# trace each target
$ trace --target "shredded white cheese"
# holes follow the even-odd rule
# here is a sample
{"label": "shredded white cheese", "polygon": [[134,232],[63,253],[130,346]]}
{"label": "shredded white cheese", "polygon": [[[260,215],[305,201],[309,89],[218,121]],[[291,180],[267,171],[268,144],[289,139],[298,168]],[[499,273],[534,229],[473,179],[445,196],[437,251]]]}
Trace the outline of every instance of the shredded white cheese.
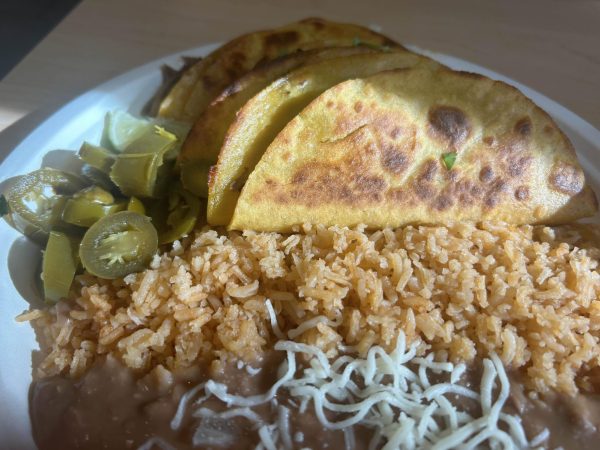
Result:
{"label": "shredded white cheese", "polygon": [[274,309],[270,299],[266,299],[265,304],[267,311],[269,315],[270,322],[274,333],[278,339],[285,339],[284,335],[279,327]]}
{"label": "shredded white cheese", "polygon": [[139,450],[152,450],[157,447],[162,450],[176,450],[176,448],[164,440],[160,438],[156,437],[152,437],[145,442],[136,449]]}
{"label": "shredded white cheese", "polygon": [[[501,412],[509,394],[509,381],[500,359],[495,354],[483,361],[483,373],[477,391],[458,384],[465,367],[446,362],[436,362],[431,354],[424,357],[415,357],[416,346],[407,347],[404,335],[400,334],[394,351],[388,354],[383,348],[376,346],[370,349],[365,359],[343,355],[330,362],[319,348],[296,342],[283,340],[276,343],[275,349],[286,352],[287,357],[280,369],[280,377],[266,393],[247,397],[229,394],[227,386],[211,380],[192,389],[181,398],[177,411],[171,423],[172,429],[177,429],[191,400],[203,390],[205,395],[192,404],[192,417],[203,419],[210,418],[226,419],[232,417],[243,417],[250,421],[258,432],[260,449],[293,449],[293,442],[304,442],[304,435],[291,427],[290,414],[311,408],[322,427],[333,430],[343,430],[347,449],[355,445],[353,427],[358,424],[374,430],[369,448],[397,449],[426,448],[434,450],[460,449],[474,449],[485,443],[492,449],[523,449],[538,445],[548,438],[548,429],[528,442],[519,417]],[[273,401],[279,390],[285,391],[290,400],[284,405],[272,403],[278,412],[275,423],[267,423],[252,408]],[[216,397],[233,409],[218,413],[201,406],[201,402],[212,396]],[[474,417],[456,401],[456,397],[464,397],[481,409],[481,416]],[[310,357],[310,363],[305,367],[297,369],[296,360],[301,355]],[[267,308],[271,314],[274,328],[277,324],[272,306],[268,301]]]}
{"label": "shredded white cheese", "polygon": [[293,448],[292,439],[290,431],[290,413],[289,409],[284,406],[278,406],[278,425],[282,440],[283,448],[287,450],[292,450]]}
{"label": "shredded white cheese", "polygon": [[262,369],[260,368],[255,368],[249,365],[246,365],[245,368],[246,372],[251,376],[254,376],[261,372]]}
{"label": "shredded white cheese", "polygon": [[344,438],[345,446],[346,450],[353,450],[356,446],[356,444],[354,430],[352,427],[348,427],[343,430],[344,434]]}
{"label": "shredded white cheese", "polygon": [[530,444],[532,447],[536,447],[540,445],[548,439],[550,435],[550,430],[546,428],[531,440]]}
{"label": "shredded white cheese", "polygon": [[171,422],[170,426],[172,430],[178,430],[180,427],[188,404],[195,395],[204,387],[203,382],[182,395],[179,401],[178,407],[174,416]]}
{"label": "shredded white cheese", "polygon": [[277,450],[277,447],[273,439],[272,432],[270,429],[270,427],[265,425],[259,429],[258,433],[261,441],[260,444],[267,450]]}
{"label": "shredded white cheese", "polygon": [[213,418],[227,419],[235,417],[243,417],[258,425],[262,425],[264,422],[260,416],[251,409],[247,407],[230,409],[223,412],[218,413],[208,408],[201,407],[192,413],[192,416],[198,418],[202,418],[206,417]]}
{"label": "shredded white cheese", "polygon": [[292,329],[288,331],[287,335],[289,339],[294,339],[306,332],[308,330],[317,327],[320,323],[324,323],[332,327],[336,327],[341,325],[342,320],[341,316],[334,321],[332,321],[325,316],[319,315],[303,322],[301,325],[296,328]]}

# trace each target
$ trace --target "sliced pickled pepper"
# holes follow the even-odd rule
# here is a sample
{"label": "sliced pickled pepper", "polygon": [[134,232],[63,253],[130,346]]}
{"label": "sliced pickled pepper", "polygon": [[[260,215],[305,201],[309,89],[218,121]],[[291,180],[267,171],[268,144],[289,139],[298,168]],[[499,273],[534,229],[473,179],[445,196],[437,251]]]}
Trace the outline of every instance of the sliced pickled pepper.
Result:
{"label": "sliced pickled pepper", "polygon": [[84,227],[89,227],[102,218],[109,215],[126,209],[127,204],[123,201],[107,205],[93,202],[82,198],[74,198],[66,201],[62,217],[65,222]]}
{"label": "sliced pickled pepper", "polygon": [[90,202],[106,205],[113,204],[115,200],[114,196],[108,191],[98,186],[90,186],[79,191],[74,194],[73,198],[86,200]]}
{"label": "sliced pickled pepper", "polygon": [[113,183],[108,174],[101,171],[93,167],[88,164],[84,164],[81,170],[83,176],[92,183],[112,193],[120,193],[119,188]]}
{"label": "sliced pickled pepper", "polygon": [[171,190],[166,198],[156,203],[152,209],[152,217],[159,233],[159,242],[161,245],[173,242],[190,233],[193,229],[200,213],[201,205],[201,200],[177,184]]}
{"label": "sliced pickled pepper", "polygon": [[83,265],[88,272],[102,278],[113,279],[123,277],[131,273],[138,272],[146,268],[158,248],[158,237],[157,232],[151,222],[150,218],[131,211],[123,211],[102,218],[89,228],[85,234],[79,248],[79,254]]}
{"label": "sliced pickled pepper", "polygon": [[115,202],[113,195],[109,192],[97,186],[93,186],[77,192],[71,199],[66,201],[62,217],[63,221],[72,224],[84,227],[89,227],[103,217],[126,209],[127,204],[125,200]]}
{"label": "sliced pickled pepper", "polygon": [[118,157],[111,171],[110,178],[126,196],[152,197],[155,192],[155,186],[159,168],[162,164],[162,156],[158,154],[149,153],[147,154],[123,154]]}
{"label": "sliced pickled pepper", "polygon": [[80,148],[78,155],[84,162],[104,173],[109,173],[111,168],[115,161],[116,155],[108,149],[93,145],[85,141]]}
{"label": "sliced pickled pepper", "polygon": [[67,298],[78,264],[78,259],[77,255],[78,241],[62,232],[52,231],[49,235],[48,241],[43,255],[42,272],[42,277],[45,300],[52,303],[58,302],[61,298]]}
{"label": "sliced pickled pepper", "polygon": [[203,198],[208,198],[210,172],[212,165],[209,161],[197,161],[195,162],[188,162],[181,167],[181,181],[186,189],[194,194]]}
{"label": "sliced pickled pepper", "polygon": [[166,189],[173,162],[167,160],[166,156],[174,146],[177,140],[176,136],[155,125],[153,130],[144,134],[126,147],[122,154],[118,155],[110,173],[111,180],[119,187],[123,194],[128,196],[147,197],[159,197],[163,195]]}
{"label": "sliced pickled pepper", "polygon": [[128,202],[127,205],[127,210],[130,211],[138,213],[144,215],[146,214],[145,206],[144,205],[140,200],[135,197],[131,197]]}
{"label": "sliced pickled pepper", "polygon": [[19,177],[15,184],[6,193],[6,198],[11,214],[6,218],[17,230],[39,242],[46,242],[49,232],[53,229],[69,227],[62,221],[62,214],[67,198],[84,187],[84,181],[73,174],[50,168],[43,168]]}

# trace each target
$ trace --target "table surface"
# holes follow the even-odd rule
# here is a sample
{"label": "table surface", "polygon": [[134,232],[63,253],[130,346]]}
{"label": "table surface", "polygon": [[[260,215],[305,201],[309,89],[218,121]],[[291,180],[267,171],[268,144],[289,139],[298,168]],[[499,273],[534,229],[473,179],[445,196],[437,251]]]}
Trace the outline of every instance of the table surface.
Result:
{"label": "table surface", "polygon": [[68,100],[102,82],[146,62],[171,53],[213,42],[224,41],[247,31],[273,27],[302,18],[313,16],[377,26],[386,34],[399,41],[465,59],[510,77],[542,93],[570,109],[600,129],[600,1],[572,0],[488,0],[419,1],[389,0],[350,1],[345,0],[176,0],[167,2],[156,0],[84,0],[19,64],[0,83],[0,136],[3,149],[11,148],[46,117]]}

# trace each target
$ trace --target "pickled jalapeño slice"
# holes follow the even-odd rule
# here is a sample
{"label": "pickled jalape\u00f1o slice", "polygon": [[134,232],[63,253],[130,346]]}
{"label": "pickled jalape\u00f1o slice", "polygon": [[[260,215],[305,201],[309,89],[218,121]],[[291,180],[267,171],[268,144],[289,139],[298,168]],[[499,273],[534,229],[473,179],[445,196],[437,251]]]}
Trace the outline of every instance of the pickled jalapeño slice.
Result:
{"label": "pickled jalape\u00f1o slice", "polygon": [[157,232],[148,217],[131,211],[122,211],[102,218],[90,227],[85,234],[79,248],[79,254],[83,265],[88,272],[101,278],[112,279],[120,278],[132,273],[145,269],[158,248],[158,237]]}

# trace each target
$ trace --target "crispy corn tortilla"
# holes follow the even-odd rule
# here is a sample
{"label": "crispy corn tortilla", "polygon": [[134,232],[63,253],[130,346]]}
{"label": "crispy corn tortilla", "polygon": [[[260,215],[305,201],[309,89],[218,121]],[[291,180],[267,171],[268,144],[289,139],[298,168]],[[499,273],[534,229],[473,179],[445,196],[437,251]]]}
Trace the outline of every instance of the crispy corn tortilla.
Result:
{"label": "crispy corn tortilla", "polygon": [[227,86],[261,62],[267,61],[296,51],[327,47],[352,46],[359,42],[375,46],[402,47],[390,39],[367,28],[355,25],[332,22],[316,18],[310,18],[275,29],[253,32],[241,36],[220,47],[186,71],[162,102],[159,111],[159,116],[172,118],[177,120],[193,123],[210,102]]}
{"label": "crispy corn tortilla", "polygon": [[[430,59],[405,51],[390,51],[377,53],[356,55],[328,60],[298,69],[275,81],[246,103],[238,112],[236,119],[228,130],[217,164],[209,181],[208,222],[214,225],[225,225],[229,223],[243,183],[269,145],[286,124],[291,120],[310,102],[328,88],[342,81],[352,78],[365,77],[384,70],[413,67],[417,66],[435,70],[441,66]],[[187,170],[193,170],[182,165],[182,175]]]}
{"label": "crispy corn tortilla", "polygon": [[[548,115],[514,87],[475,74],[449,71],[395,70],[363,79],[344,82],[325,92],[289,123],[273,142],[249,178],[238,201],[230,228],[266,231],[290,231],[293,226],[307,222],[328,225],[354,225],[363,223],[373,228],[395,227],[413,223],[437,224],[453,221],[503,221],[514,224],[563,223],[591,215],[598,209],[595,195],[588,186],[572,145]],[[456,155],[453,165],[447,155]]]}
{"label": "crispy corn tortilla", "polygon": [[[301,51],[261,64],[228,86],[200,115],[195,124],[190,131],[179,155],[179,164],[184,165],[193,164],[201,170],[207,170],[208,166],[216,163],[228,129],[235,118],[237,111],[250,99],[273,81],[292,70],[304,65],[313,64],[320,61],[351,55],[377,52],[373,48],[361,45],[348,47],[331,47],[306,51]],[[199,184],[205,177],[199,177],[193,168],[188,168],[184,177],[184,182],[189,190],[203,197],[207,197],[207,184]]]}

